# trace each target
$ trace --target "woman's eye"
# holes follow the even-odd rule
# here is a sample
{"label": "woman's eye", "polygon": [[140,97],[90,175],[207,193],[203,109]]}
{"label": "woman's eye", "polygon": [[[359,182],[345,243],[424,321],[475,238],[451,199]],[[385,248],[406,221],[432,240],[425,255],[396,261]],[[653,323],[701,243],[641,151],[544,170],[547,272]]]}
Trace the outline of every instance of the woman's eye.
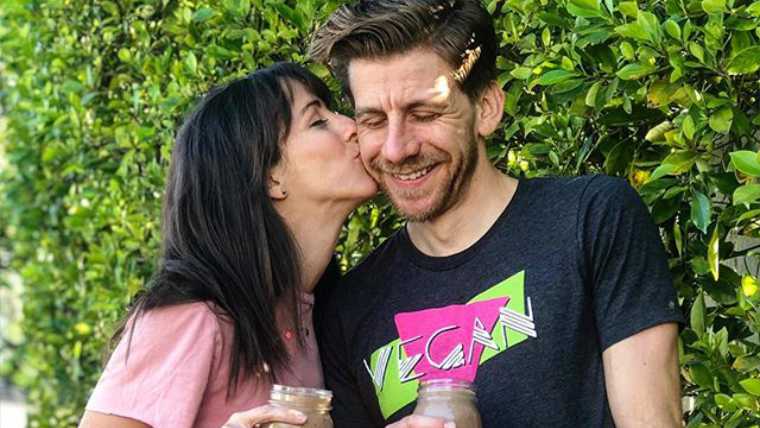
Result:
{"label": "woman's eye", "polygon": [[315,121],[310,124],[310,127],[314,128],[315,127],[322,128],[326,126],[328,122],[328,119],[320,119]]}

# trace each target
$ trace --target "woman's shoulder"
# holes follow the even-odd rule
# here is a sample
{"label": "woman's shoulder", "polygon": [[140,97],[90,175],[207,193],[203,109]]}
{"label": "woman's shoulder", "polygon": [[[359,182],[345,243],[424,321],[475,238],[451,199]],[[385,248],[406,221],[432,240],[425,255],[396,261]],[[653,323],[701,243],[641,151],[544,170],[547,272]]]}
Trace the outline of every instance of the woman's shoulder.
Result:
{"label": "woman's shoulder", "polygon": [[216,310],[214,306],[205,302],[191,302],[141,310],[130,318],[117,347],[112,355],[112,360],[118,360],[122,357],[126,360],[138,360],[149,361],[159,359],[183,359],[185,354],[210,353],[213,359],[217,359],[226,334],[227,324],[219,321],[223,314]]}
{"label": "woman's shoulder", "polygon": [[208,393],[209,383],[219,364],[221,348],[220,323],[212,305],[202,302],[171,305],[142,311],[130,319],[118,344],[111,356],[87,406],[88,410],[138,419],[153,426],[191,426],[198,411]]}
{"label": "woman's shoulder", "polygon": [[213,304],[206,302],[191,302],[164,306],[155,308],[144,309],[132,316],[128,323],[129,327],[134,326],[135,333],[139,332],[144,333],[157,328],[161,330],[165,333],[169,330],[175,329],[185,331],[196,329],[206,329],[217,330],[220,328],[219,323],[219,317],[224,315]]}

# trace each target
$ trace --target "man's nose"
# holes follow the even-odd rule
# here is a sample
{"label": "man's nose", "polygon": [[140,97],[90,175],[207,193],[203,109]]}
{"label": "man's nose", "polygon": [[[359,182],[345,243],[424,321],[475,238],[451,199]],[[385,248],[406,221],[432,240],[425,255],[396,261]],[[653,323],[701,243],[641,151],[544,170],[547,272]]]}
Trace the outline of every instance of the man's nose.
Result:
{"label": "man's nose", "polygon": [[407,158],[419,154],[419,145],[414,137],[408,133],[403,123],[399,121],[390,120],[388,124],[387,132],[385,140],[383,144],[382,153],[383,157],[388,161],[392,163],[400,163]]}

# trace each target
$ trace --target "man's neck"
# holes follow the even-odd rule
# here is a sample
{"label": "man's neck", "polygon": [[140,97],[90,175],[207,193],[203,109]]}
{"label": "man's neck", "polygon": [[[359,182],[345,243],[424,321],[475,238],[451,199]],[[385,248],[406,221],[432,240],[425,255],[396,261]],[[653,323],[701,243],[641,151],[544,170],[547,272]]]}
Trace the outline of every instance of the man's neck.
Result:
{"label": "man's neck", "polygon": [[425,254],[438,257],[449,256],[460,252],[470,247],[486,234],[496,221],[514,196],[518,183],[516,179],[504,175],[487,161],[482,160],[483,164],[477,169],[470,182],[469,187],[458,202],[443,214],[430,221],[424,222],[408,222],[406,227],[410,238],[415,247]]}

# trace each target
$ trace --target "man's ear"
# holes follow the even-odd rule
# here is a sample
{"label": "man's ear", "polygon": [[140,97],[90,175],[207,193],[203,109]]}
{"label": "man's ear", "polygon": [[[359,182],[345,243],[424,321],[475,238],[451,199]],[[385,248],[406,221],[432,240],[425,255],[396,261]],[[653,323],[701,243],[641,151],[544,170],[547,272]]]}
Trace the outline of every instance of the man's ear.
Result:
{"label": "man's ear", "polygon": [[284,167],[281,163],[271,168],[267,183],[267,189],[269,197],[274,200],[283,200],[288,196],[284,178]]}
{"label": "man's ear", "polygon": [[503,90],[499,87],[497,82],[493,81],[484,90],[479,99],[477,112],[478,116],[477,131],[480,137],[485,138],[489,137],[496,130],[500,124],[503,116],[504,104],[505,96]]}

